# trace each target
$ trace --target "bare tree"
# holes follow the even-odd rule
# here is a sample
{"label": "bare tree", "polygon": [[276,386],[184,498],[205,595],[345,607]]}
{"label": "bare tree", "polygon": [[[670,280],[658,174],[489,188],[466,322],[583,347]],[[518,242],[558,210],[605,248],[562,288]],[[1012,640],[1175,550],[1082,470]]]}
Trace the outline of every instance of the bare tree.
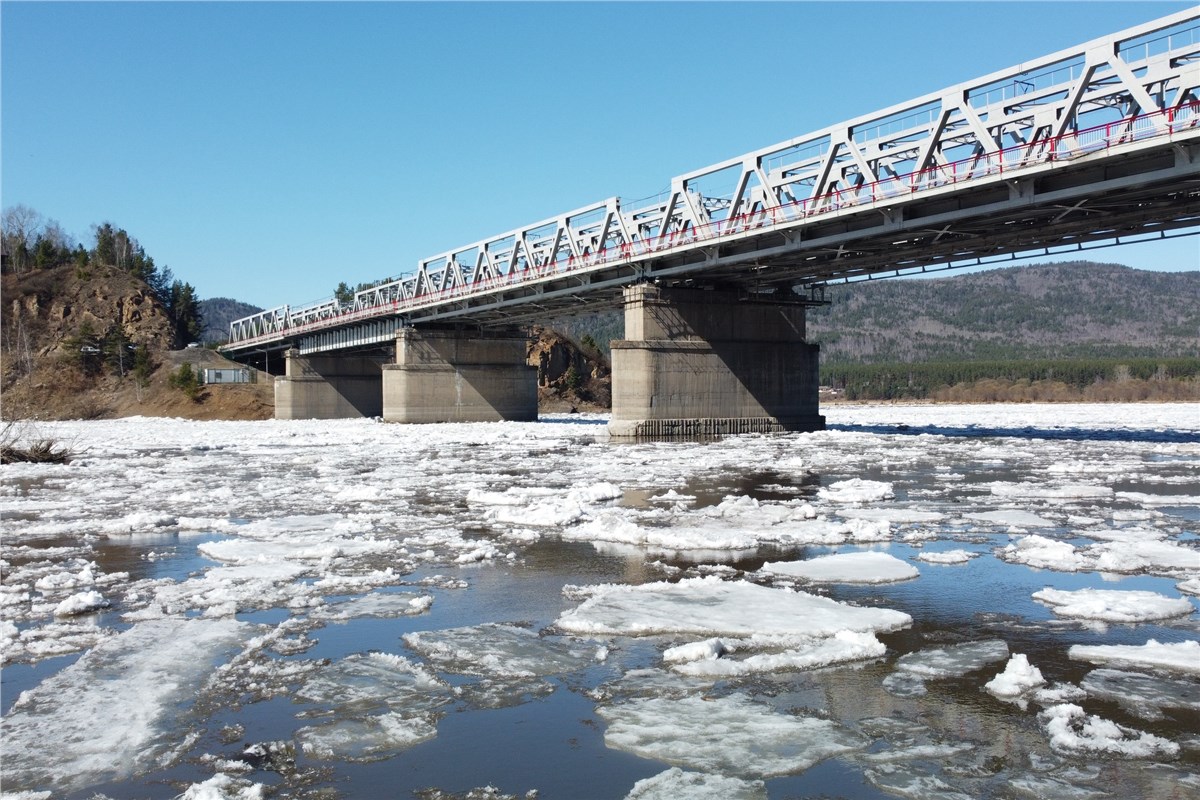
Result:
{"label": "bare tree", "polygon": [[29,246],[43,224],[43,217],[38,211],[21,204],[6,208],[0,221],[2,228],[3,253],[13,272],[20,273],[28,269],[29,253]]}

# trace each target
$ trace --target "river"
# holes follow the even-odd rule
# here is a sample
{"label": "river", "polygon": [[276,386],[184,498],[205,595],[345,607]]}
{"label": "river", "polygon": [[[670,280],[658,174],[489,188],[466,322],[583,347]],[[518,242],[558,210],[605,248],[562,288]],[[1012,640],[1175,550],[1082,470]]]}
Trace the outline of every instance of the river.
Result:
{"label": "river", "polygon": [[601,416],[555,415],[534,423],[398,426],[371,421],[201,422],[157,419],[40,423],[29,433],[54,438],[77,452],[72,464],[4,466],[1,634],[4,797],[128,798],[381,797],[578,798],[1200,798],[1200,408],[1196,405],[843,405],[825,407],[830,429],[812,434],[738,436],[699,442],[612,442]]}

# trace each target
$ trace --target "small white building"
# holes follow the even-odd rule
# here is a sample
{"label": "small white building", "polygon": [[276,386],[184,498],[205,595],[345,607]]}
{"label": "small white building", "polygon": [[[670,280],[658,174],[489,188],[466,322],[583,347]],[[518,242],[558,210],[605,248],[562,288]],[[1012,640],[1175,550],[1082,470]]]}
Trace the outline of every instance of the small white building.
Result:
{"label": "small white building", "polygon": [[253,382],[250,369],[243,368],[239,369],[233,368],[220,369],[216,368],[204,368],[203,373],[203,383],[207,385],[214,384],[244,384]]}

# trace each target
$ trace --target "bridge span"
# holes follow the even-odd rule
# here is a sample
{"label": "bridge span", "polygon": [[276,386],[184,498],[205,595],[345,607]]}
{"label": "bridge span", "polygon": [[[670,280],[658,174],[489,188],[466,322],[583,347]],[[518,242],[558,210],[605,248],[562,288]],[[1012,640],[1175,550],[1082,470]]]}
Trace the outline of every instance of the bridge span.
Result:
{"label": "bridge span", "polygon": [[822,424],[817,403],[817,347],[805,341],[805,306],[822,301],[825,285],[835,281],[977,264],[1008,255],[1062,252],[1098,244],[1200,233],[1200,11],[1191,9],[676,177],[653,203],[627,208],[614,197],[422,260],[414,273],[358,292],[350,303],[334,299],[305,307],[282,306],[233,322],[225,354],[249,362],[286,352],[287,374],[276,381],[277,417],[375,415],[401,422],[536,418],[536,391],[517,326],[570,313],[624,305],[627,338],[613,343],[613,434],[663,435],[816,428]]}

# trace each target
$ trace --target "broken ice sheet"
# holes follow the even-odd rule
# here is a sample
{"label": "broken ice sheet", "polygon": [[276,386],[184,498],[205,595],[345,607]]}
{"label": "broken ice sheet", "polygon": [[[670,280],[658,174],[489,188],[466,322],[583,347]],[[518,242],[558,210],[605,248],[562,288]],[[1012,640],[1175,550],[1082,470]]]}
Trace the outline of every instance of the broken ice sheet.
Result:
{"label": "broken ice sheet", "polygon": [[540,636],[536,632],[513,625],[489,623],[470,627],[408,633],[403,636],[405,644],[445,671],[465,675],[475,675],[493,678],[524,678],[562,674],[583,668],[594,661],[595,648],[571,645]]}
{"label": "broken ice sheet", "polygon": [[684,771],[675,766],[657,775],[636,782],[624,800],[767,800],[766,784],[760,780],[744,780],[733,777]]}
{"label": "broken ice sheet", "polygon": [[1189,615],[1196,609],[1189,600],[1182,598],[1171,598],[1152,591],[1084,589],[1069,591],[1047,588],[1033,593],[1032,598],[1050,606],[1056,616],[1116,623],[1130,623],[1160,620]]}
{"label": "broken ice sheet", "polygon": [[1117,703],[1130,712],[1149,721],[1163,718],[1162,708],[1172,708],[1200,711],[1200,683],[1133,672],[1109,669],[1097,669],[1087,674],[1081,682],[1081,687],[1092,697]]}
{"label": "broken ice sheet", "polygon": [[1178,755],[1180,747],[1171,741],[1146,732],[1123,726],[1097,716],[1086,714],[1081,707],[1069,703],[1049,707],[1038,715],[1050,737],[1051,748],[1060,753],[1075,754],[1104,754],[1130,758],[1172,758]]}
{"label": "broken ice sheet", "polygon": [[324,668],[305,683],[293,696],[296,701],[324,705],[328,713],[340,713],[366,710],[387,706],[397,710],[430,711],[450,701],[449,687],[421,666],[401,656],[383,653],[354,654]]}
{"label": "broken ice sheet", "polygon": [[809,593],[768,588],[741,581],[727,582],[712,576],[686,579],[675,583],[653,583],[638,585],[607,584],[590,588],[590,596],[579,606],[560,615],[556,623],[561,630],[589,636],[680,634],[704,636],[751,636],[755,635],[832,636],[840,631],[879,632],[898,630],[911,624],[911,616],[894,610],[858,607]]}
{"label": "broken ice sheet", "polygon": [[919,572],[915,567],[887,553],[876,551],[864,551],[832,554],[800,561],[778,562],[768,562],[761,567],[760,572],[768,576],[792,577],[819,583],[847,583],[878,584],[909,580],[919,577]]}
{"label": "broken ice sheet", "polygon": [[396,753],[436,737],[437,732],[435,722],[422,715],[414,716],[396,713],[385,713],[374,716],[341,719],[322,725],[300,728],[295,735],[306,755],[321,760],[338,759],[363,762],[389,758]]}
{"label": "broken ice sheet", "polygon": [[4,720],[4,767],[6,791],[46,786],[63,792],[76,791],[99,782],[125,779],[171,758],[167,748],[180,742],[179,717],[193,700],[223,655],[240,647],[251,626],[232,620],[170,619],[140,623],[118,635],[99,642],[76,662],[20,696]]}
{"label": "broken ice sheet", "polygon": [[314,617],[334,621],[347,621],[362,617],[382,618],[386,619],[418,615],[429,609],[433,602],[433,596],[406,592],[391,593],[383,592],[377,592],[340,603],[330,604],[314,612]]}
{"label": "broken ice sheet", "polygon": [[889,693],[903,697],[919,696],[926,693],[925,680],[959,677],[982,668],[988,664],[1007,659],[1009,655],[1008,645],[1002,640],[988,640],[926,649],[901,656],[896,663],[896,672],[884,679],[883,686]]}
{"label": "broken ice sheet", "polygon": [[1073,645],[1067,652],[1071,659],[1084,660],[1094,663],[1141,669],[1157,669],[1200,676],[1200,641],[1191,640],[1177,643],[1161,643],[1151,638],[1145,645]]}
{"label": "broken ice sheet", "polygon": [[764,778],[798,773],[826,758],[841,755],[866,746],[863,738],[829,720],[779,713],[739,695],[718,698],[688,697],[677,699],[656,698],[638,699],[597,709],[597,713],[608,722],[604,741],[609,747],[696,771],[751,778]]}
{"label": "broken ice sheet", "polygon": [[870,783],[888,793],[917,800],[975,800],[972,793],[962,791],[939,778],[940,770],[920,764],[908,763],[895,764],[887,763],[874,766],[864,771],[864,775]]}

